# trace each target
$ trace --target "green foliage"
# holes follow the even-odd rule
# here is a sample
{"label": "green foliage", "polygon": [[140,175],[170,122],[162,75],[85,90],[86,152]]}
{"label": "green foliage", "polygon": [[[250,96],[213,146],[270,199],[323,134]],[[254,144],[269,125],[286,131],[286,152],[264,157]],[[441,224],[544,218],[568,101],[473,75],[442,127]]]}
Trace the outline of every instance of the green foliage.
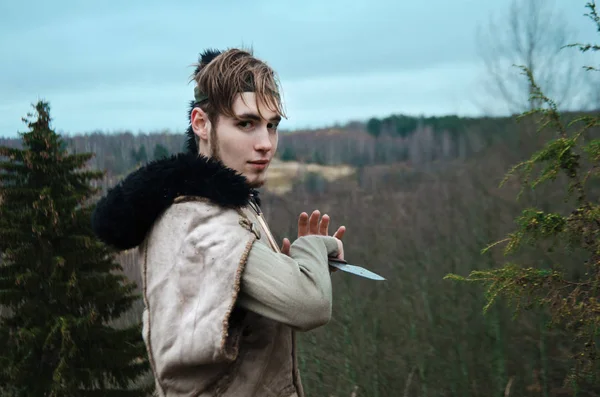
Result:
{"label": "green foliage", "polygon": [[[557,247],[584,252],[586,273],[576,279],[570,279],[568,271],[559,263],[547,269],[510,263],[498,269],[472,271],[467,278],[450,273],[446,278],[461,281],[476,282],[485,286],[487,302],[483,311],[488,310],[498,297],[503,296],[516,307],[515,314],[524,308],[542,308],[550,313],[550,325],[561,327],[569,332],[576,344],[572,358],[574,366],[568,383],[576,388],[582,384],[600,385],[600,305],[598,299],[600,288],[600,203],[589,185],[590,177],[597,176],[600,165],[600,144],[598,139],[590,139],[600,125],[600,117],[587,116],[578,118],[567,123],[562,120],[555,102],[542,93],[530,69],[520,67],[532,86],[531,100],[541,104],[539,108],[523,113],[518,120],[535,116],[539,131],[551,130],[555,137],[546,142],[541,150],[533,154],[531,158],[514,166],[507,174],[502,184],[516,176],[521,178],[522,187],[519,197],[527,187],[534,189],[543,183],[566,180],[565,202],[571,206],[571,214],[565,215],[532,208],[526,209],[516,221],[518,229],[506,238],[486,248],[484,252],[500,243],[507,243],[504,254],[513,254],[526,245],[536,245],[547,248],[548,252],[556,251]],[[591,11],[588,15],[596,24],[600,32],[600,20],[596,13],[595,2],[586,4]],[[583,51],[600,49],[596,46],[583,46],[579,48]]]}
{"label": "green foliage", "polygon": [[557,213],[546,213],[533,208],[528,208],[523,211],[521,216],[517,218],[516,222],[520,227],[517,231],[510,233],[508,238],[493,244],[484,249],[483,253],[487,252],[492,247],[503,242],[508,242],[503,253],[508,254],[515,252],[523,245],[533,245],[542,238],[560,237],[560,235],[564,230],[568,219]]}
{"label": "green foliage", "polygon": [[367,131],[371,136],[377,137],[380,135],[381,131],[381,122],[379,119],[375,118],[370,118],[372,119],[369,119],[366,125]]}
{"label": "green foliage", "polygon": [[159,160],[164,158],[168,158],[170,154],[167,148],[164,146],[160,144],[156,144],[154,150],[153,155],[153,159],[155,160]]}
{"label": "green foliage", "polygon": [[324,154],[319,151],[314,151],[312,154],[310,162],[321,165],[325,165],[327,164],[324,157]]}
{"label": "green foliage", "polygon": [[295,152],[292,147],[286,146],[283,150],[281,156],[281,160],[284,161],[296,161],[297,157]]}
{"label": "green foliage", "polygon": [[131,156],[134,161],[136,164],[145,163],[148,161],[147,153],[146,150],[145,145],[142,144],[138,150],[132,149],[131,152]]}
{"label": "green foliage", "polygon": [[408,137],[418,129],[420,124],[424,126],[429,126],[436,132],[448,131],[454,135],[464,129],[465,119],[457,116],[429,117],[424,118],[402,115],[392,115],[381,119],[375,118],[369,119],[366,125],[367,132],[372,136],[377,137],[383,133],[404,138]]}
{"label": "green foliage", "polygon": [[465,119],[452,115],[453,116],[432,117],[425,119],[425,125],[431,126],[436,132],[447,131],[453,134],[459,133],[464,127],[464,123]]}
{"label": "green foliage", "polygon": [[320,174],[315,172],[308,172],[305,176],[303,181],[303,185],[307,192],[314,194],[319,194],[323,192],[327,184],[327,180]]}
{"label": "green foliage", "polygon": [[23,150],[0,147],[0,156],[6,160],[0,163],[0,305],[9,311],[0,320],[0,395],[5,396],[75,396],[98,395],[141,396],[146,392],[131,387],[131,383],[148,370],[139,324],[116,330],[108,324],[129,310],[138,297],[134,292],[137,285],[128,282],[121,273],[122,267],[115,262],[109,249],[95,238],[89,221],[94,207],[87,204],[97,191],[89,183],[102,178],[102,172],[85,170],[92,153],[68,155],[62,140],[50,127],[49,104],[39,101],[35,106],[37,120],[24,119],[31,131],[22,134]]}

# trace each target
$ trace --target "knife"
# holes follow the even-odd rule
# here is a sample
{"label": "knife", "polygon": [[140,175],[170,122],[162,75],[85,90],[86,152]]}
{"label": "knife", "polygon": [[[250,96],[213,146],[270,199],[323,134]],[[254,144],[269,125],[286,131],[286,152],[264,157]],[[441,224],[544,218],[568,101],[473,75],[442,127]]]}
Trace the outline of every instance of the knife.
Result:
{"label": "knife", "polygon": [[328,257],[329,265],[345,272],[351,273],[359,276],[375,280],[384,280],[386,279],[375,273],[361,267],[349,264],[344,260],[339,259]]}

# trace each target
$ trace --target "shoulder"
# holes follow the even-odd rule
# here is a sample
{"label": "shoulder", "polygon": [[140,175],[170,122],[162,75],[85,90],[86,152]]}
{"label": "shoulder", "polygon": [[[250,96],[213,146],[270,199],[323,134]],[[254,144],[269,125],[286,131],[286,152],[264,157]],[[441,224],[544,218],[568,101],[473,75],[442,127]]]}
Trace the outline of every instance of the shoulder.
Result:
{"label": "shoulder", "polygon": [[190,196],[179,196],[174,201],[157,219],[147,236],[145,242],[151,256],[157,253],[163,253],[168,256],[176,251],[185,256],[190,255],[192,256],[200,250],[213,253],[213,255],[222,256],[224,252],[236,253],[239,246],[245,247],[249,239],[253,238],[252,233],[245,226],[244,216],[242,210],[221,205],[211,200],[202,197]]}
{"label": "shoulder", "polygon": [[166,209],[165,214],[171,213],[175,214],[192,216],[203,219],[210,218],[217,216],[228,218],[238,218],[244,215],[240,208],[225,206],[208,198],[200,196],[179,196],[174,199],[172,204]]}
{"label": "shoulder", "polygon": [[202,230],[202,234],[227,233],[235,232],[241,234],[245,234],[244,221],[245,217],[240,208],[224,206],[214,201],[204,197],[198,196],[178,196],[157,220],[154,228],[165,233],[174,233],[195,234]]}

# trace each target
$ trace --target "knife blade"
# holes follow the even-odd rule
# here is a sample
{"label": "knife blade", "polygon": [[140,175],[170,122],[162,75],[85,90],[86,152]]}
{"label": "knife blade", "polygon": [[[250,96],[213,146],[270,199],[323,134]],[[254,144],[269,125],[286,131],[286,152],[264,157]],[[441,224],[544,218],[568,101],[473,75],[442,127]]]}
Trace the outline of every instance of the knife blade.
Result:
{"label": "knife blade", "polygon": [[329,265],[343,271],[360,276],[366,278],[376,280],[386,280],[379,275],[364,268],[354,265],[349,264],[344,260],[333,258],[328,258]]}

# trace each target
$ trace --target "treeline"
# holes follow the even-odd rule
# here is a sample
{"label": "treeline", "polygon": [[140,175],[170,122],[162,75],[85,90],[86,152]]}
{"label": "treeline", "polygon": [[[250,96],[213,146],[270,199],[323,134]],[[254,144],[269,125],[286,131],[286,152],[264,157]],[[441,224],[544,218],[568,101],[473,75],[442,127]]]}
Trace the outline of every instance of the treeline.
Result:
{"label": "treeline", "polygon": [[[107,177],[119,177],[141,164],[180,152],[184,149],[184,138],[182,134],[175,134],[166,132],[147,134],[134,134],[130,132],[119,132],[112,134],[106,134],[97,132],[87,134],[64,136],[63,140],[71,153],[85,153],[90,152],[96,154],[88,163],[90,168],[107,171]],[[19,139],[0,138],[0,146],[6,146],[16,148],[20,148],[21,143]]]}
{"label": "treeline", "polygon": [[[497,143],[518,144],[520,139],[515,118],[465,118],[453,116],[428,118],[393,115],[382,119],[373,118],[366,122],[352,122],[342,126],[321,129],[281,132],[277,156],[283,160],[328,165],[346,164],[361,168],[367,166],[404,164],[420,169],[427,168],[436,163],[442,163],[456,159],[464,160]],[[141,164],[185,150],[185,132],[132,133],[125,131],[108,134],[97,132],[63,137],[65,142],[71,152],[93,152],[96,156],[88,163],[91,168],[106,171],[107,183],[118,179]],[[18,148],[20,144],[18,139],[0,138],[0,145]]]}
{"label": "treeline", "polygon": [[403,115],[391,115],[384,118],[370,118],[366,124],[366,129],[370,135],[377,137],[383,134],[392,136],[407,137],[419,129],[425,126],[431,127],[437,131],[446,131],[453,134],[458,133],[463,130],[465,122],[473,121],[473,119],[456,116],[430,117],[418,117]]}
{"label": "treeline", "polygon": [[334,128],[288,134],[281,137],[281,155],[284,160],[295,160],[328,165],[347,164],[359,167],[373,165],[407,162],[415,166],[423,166],[439,160],[464,159],[501,139],[505,140],[514,137],[514,120],[507,118],[484,118],[478,119],[452,118],[453,122],[443,123],[434,118],[428,119],[411,118],[403,116],[391,116],[385,119],[372,119],[366,123],[355,123],[342,128]]}
{"label": "treeline", "polygon": [[[420,118],[404,116],[392,116],[382,119],[372,119],[365,123],[355,122],[331,128],[281,133],[277,156],[284,160],[329,165],[347,164],[358,167],[392,164],[403,162],[415,167],[423,167],[438,161],[467,158],[498,141],[516,140],[514,120],[509,118],[485,118],[475,119],[454,117],[432,118]],[[107,178],[112,179],[124,175],[140,164],[185,150],[185,136],[183,132],[172,133],[134,134],[130,132],[120,132],[109,134],[94,133],[64,137],[65,143],[74,152],[93,152],[96,156],[89,162],[90,167],[107,171]],[[19,139],[0,139],[0,144],[18,148]]]}

